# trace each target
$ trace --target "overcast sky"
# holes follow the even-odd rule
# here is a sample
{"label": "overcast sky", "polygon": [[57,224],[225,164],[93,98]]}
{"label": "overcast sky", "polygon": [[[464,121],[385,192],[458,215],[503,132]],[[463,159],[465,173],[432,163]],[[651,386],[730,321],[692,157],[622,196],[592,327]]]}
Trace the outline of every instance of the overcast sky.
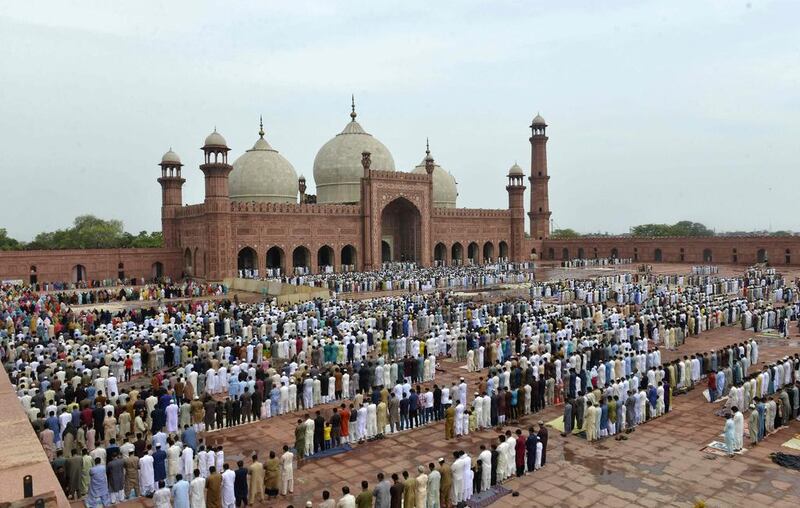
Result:
{"label": "overcast sky", "polygon": [[0,12],[0,166],[5,214],[0,226],[19,239],[29,240],[39,231],[66,227],[76,215],[87,213],[123,220],[128,231],[160,229],[159,159],[171,145],[184,161],[184,203],[202,202],[201,144],[214,125],[227,139],[234,159],[257,140],[258,116],[263,114],[268,140],[312,183],[312,163],[317,150],[348,122],[350,94],[355,93],[359,122],[391,150],[398,170],[410,170],[424,157],[425,137],[430,137],[433,156],[459,180],[459,207],[505,208],[505,173],[516,160],[530,173],[529,123],[538,111],[548,120],[551,207],[556,227],[570,227],[582,232],[626,232],[632,224],[698,220],[717,230],[800,229],[796,211],[800,149],[800,2],[734,1],[494,2],[393,2],[293,1],[47,2],[2,0]]}

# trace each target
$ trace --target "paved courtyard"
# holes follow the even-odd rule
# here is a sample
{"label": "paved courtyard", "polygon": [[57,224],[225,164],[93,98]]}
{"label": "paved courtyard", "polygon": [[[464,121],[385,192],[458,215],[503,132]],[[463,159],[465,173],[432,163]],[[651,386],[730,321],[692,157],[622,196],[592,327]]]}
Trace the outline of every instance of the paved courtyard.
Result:
{"label": "paved courtyard", "polygon": [[[577,437],[562,438],[556,429],[549,429],[547,465],[537,472],[509,480],[504,486],[519,493],[519,498],[508,495],[493,503],[492,507],[551,506],[600,506],[621,507],[691,506],[699,500],[716,507],[749,506],[795,507],[800,503],[800,473],[779,467],[771,462],[769,455],[774,451],[794,452],[780,445],[800,432],[800,422],[795,422],[733,459],[700,451],[711,441],[719,439],[725,419],[714,414],[722,403],[710,404],[703,398],[701,386],[686,394],[675,397],[672,413],[638,427],[625,442],[607,439],[591,444]],[[414,476],[418,465],[436,461],[440,456],[452,461],[452,451],[463,448],[475,459],[481,444],[489,445],[497,434],[493,431],[476,432],[455,440],[444,440],[444,422],[387,436],[384,440],[355,445],[352,451],[330,457],[304,461],[295,471],[294,495],[262,504],[271,507],[304,507],[306,501],[320,502],[322,489],[327,489],[338,499],[342,486],[349,485],[354,493],[359,492],[362,479],[374,486],[378,471],[389,475],[407,470]],[[207,444],[224,446],[227,461],[233,464],[240,458],[248,465],[250,456],[255,450],[263,461],[271,449],[279,454],[283,444],[293,445],[295,424],[305,411],[206,434]],[[697,338],[691,338],[677,351],[663,353],[664,361],[689,354],[715,349],[752,337],[753,333],[729,327],[710,331]],[[760,365],[788,354],[800,353],[800,336],[794,326],[789,341],[761,341]],[[637,270],[635,264],[609,270],[544,268],[540,279],[579,278]],[[469,373],[456,362],[444,360],[435,382],[448,384],[462,376],[468,381],[470,393],[481,373]],[[561,416],[563,406],[557,406],[523,419],[519,425],[506,427],[511,430],[524,429],[539,420],[549,421]],[[686,273],[686,265],[654,265],[656,273]],[[153,506],[150,499],[136,499],[125,506]],[[720,267],[725,275],[741,273],[741,267]]]}
{"label": "paved courtyard", "polygon": [[[769,454],[775,451],[792,452],[780,445],[800,431],[800,422],[793,421],[789,428],[779,430],[756,447],[733,459],[715,457],[700,450],[719,435],[725,420],[713,414],[720,405],[707,403],[699,387],[688,394],[676,397],[671,414],[641,426],[625,442],[608,439],[591,444],[578,437],[563,438],[550,428],[546,467],[532,474],[510,480],[504,485],[519,492],[519,497],[505,496],[491,506],[499,507],[542,506],[689,506],[702,499],[709,506],[751,506],[794,507],[800,502],[800,473],[781,468],[770,461]],[[358,493],[362,478],[374,484],[376,474],[416,470],[416,466],[434,461],[440,457],[452,458],[451,451],[462,448],[476,458],[480,443],[488,444],[496,433],[490,431],[474,433],[458,440],[444,441],[443,421],[429,426],[389,436],[384,440],[354,446],[353,451],[327,458],[306,461],[295,471],[295,495],[263,504],[276,507],[304,507],[306,500],[321,501],[321,490],[327,489],[336,495],[345,484]],[[247,464],[251,452],[256,451],[263,457],[271,450],[278,451],[284,443],[292,443],[294,422],[304,413],[297,413],[207,434],[207,442],[224,446],[228,462],[244,457]],[[722,328],[689,340],[679,351],[665,354],[666,358],[720,347],[753,335],[734,328]],[[449,382],[462,375],[471,383],[477,380],[478,373],[468,373],[454,362],[444,361],[436,382]],[[764,362],[800,350],[797,346],[771,346],[763,343],[760,354]],[[539,419],[548,421],[560,416],[561,406],[528,417],[521,423],[523,428]],[[153,506],[149,499],[128,502],[126,506]],[[799,339],[795,333],[789,343]]]}

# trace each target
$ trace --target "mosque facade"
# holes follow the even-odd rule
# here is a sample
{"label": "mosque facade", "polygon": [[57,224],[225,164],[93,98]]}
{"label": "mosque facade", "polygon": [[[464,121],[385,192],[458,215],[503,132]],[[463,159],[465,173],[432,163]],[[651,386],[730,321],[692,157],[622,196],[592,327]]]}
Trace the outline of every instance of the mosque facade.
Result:
{"label": "mosque facade", "polygon": [[[35,282],[66,282],[189,276],[213,282],[244,274],[249,276],[371,270],[390,262],[414,262],[421,266],[471,264],[538,259],[558,261],[579,258],[629,258],[637,262],[664,262],[748,264],[767,261],[775,265],[800,264],[800,236],[654,238],[608,237],[550,238],[549,176],[547,162],[547,123],[538,113],[530,124],[531,163],[529,176],[515,163],[505,175],[507,206],[496,209],[459,208],[457,181],[427,150],[420,163],[409,171],[399,171],[388,148],[359,124],[354,106],[343,129],[319,149],[312,168],[317,195],[306,194],[307,181],[267,140],[262,125],[254,145],[230,162],[231,150],[221,133],[214,131],[203,141],[203,163],[189,175],[175,151],[167,151],[160,161],[161,211],[164,247],[155,249],[115,249],[0,252],[0,280]],[[204,202],[184,205],[182,191],[186,179],[202,175],[205,183]],[[500,175],[488,185],[503,184]],[[529,233],[525,229],[526,213],[530,224]],[[530,188],[527,211],[525,189]]]}

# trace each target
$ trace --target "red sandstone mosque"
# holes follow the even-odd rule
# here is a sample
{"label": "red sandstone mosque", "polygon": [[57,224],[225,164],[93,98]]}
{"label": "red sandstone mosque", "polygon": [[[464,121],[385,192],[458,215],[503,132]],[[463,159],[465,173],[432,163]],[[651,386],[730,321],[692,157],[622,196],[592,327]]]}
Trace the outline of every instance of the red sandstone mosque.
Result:
{"label": "red sandstone mosque", "polygon": [[[548,200],[547,123],[538,113],[531,122],[530,204],[528,212],[531,233],[525,234],[525,173],[516,163],[506,173],[507,207],[500,209],[457,208],[457,183],[453,175],[438,165],[428,149],[420,164],[408,172],[397,171],[390,151],[358,123],[354,105],[344,129],[320,148],[312,165],[317,196],[306,195],[306,180],[267,140],[262,126],[254,145],[229,163],[230,150],[224,137],[214,130],[203,143],[204,163],[191,176],[185,173],[180,157],[170,149],[161,159],[159,183],[162,189],[162,226],[164,247],[155,249],[118,249],[0,252],[0,279],[36,282],[189,276],[211,281],[234,277],[242,271],[259,274],[377,269],[385,262],[413,261],[422,266],[493,262],[497,260],[524,261],[534,258],[561,260],[580,258],[617,257],[646,262],[728,263],[750,264],[765,261],[775,264],[796,264],[800,257],[800,237],[706,237],[670,238],[609,237],[549,238],[551,213]],[[181,190],[186,178],[199,177],[201,172],[205,181],[205,200],[200,204],[184,205]]]}

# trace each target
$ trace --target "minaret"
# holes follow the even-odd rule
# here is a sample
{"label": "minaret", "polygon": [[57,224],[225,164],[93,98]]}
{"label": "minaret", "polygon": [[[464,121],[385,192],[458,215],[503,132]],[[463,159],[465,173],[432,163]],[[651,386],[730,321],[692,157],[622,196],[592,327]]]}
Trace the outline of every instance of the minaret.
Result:
{"label": "minaret", "polygon": [[529,178],[531,186],[531,204],[529,213],[531,236],[534,240],[543,240],[549,237],[550,231],[550,213],[548,192],[549,176],[547,170],[547,163],[546,146],[547,142],[546,129],[547,125],[544,119],[538,113],[531,123],[532,135],[530,141],[532,149],[531,162],[531,174]]}
{"label": "minaret", "polygon": [[230,150],[223,136],[215,130],[207,136],[202,149],[204,153],[204,163],[200,167],[205,177],[205,192],[204,209],[207,226],[205,233],[207,259],[206,276],[208,280],[219,281],[226,277],[234,276],[236,272],[236,257],[233,252],[233,247],[230,223],[231,207],[228,179],[233,167],[227,163],[227,155]]}
{"label": "minaret", "polygon": [[520,262],[525,261],[525,253],[523,248],[525,240],[525,224],[524,193],[526,188],[524,185],[524,173],[521,167],[515,163],[509,170],[507,177],[509,182],[506,188],[508,195],[508,204],[511,215],[511,232],[509,252],[509,259],[513,262]]}
{"label": "minaret", "polygon": [[171,149],[164,154],[159,165],[161,168],[161,177],[157,179],[162,188],[162,206],[161,210],[162,224],[162,235],[165,248],[176,248],[179,244],[176,221],[176,212],[182,205],[182,187],[186,180],[181,177],[181,169],[183,165],[180,160],[179,156]]}

